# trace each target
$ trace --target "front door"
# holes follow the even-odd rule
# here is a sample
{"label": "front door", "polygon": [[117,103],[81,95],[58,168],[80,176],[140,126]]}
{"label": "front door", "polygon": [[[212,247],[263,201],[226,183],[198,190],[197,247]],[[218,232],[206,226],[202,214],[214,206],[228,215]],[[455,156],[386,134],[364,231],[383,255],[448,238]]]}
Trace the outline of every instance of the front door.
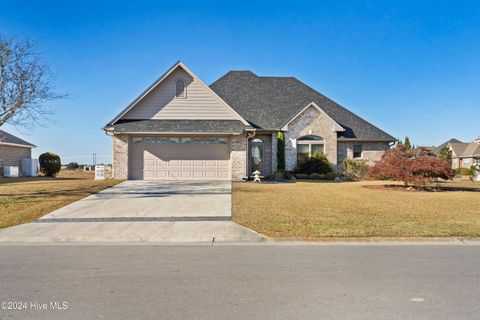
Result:
{"label": "front door", "polygon": [[250,175],[255,171],[257,170],[264,174],[263,170],[264,166],[263,167],[264,161],[264,143],[262,139],[256,138],[250,142],[249,155],[249,168],[250,170],[249,175]]}

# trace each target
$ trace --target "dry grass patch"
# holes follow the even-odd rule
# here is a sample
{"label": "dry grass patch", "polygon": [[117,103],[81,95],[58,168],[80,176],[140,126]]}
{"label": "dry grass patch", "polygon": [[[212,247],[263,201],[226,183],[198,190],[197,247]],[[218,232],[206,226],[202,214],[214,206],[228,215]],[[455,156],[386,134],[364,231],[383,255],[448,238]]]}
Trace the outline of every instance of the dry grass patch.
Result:
{"label": "dry grass patch", "polygon": [[331,237],[480,237],[480,183],[462,181],[443,183],[441,187],[453,190],[444,192],[397,191],[384,188],[373,188],[368,186],[385,185],[384,181],[338,183],[332,182],[300,182],[289,184],[255,184],[235,183],[233,189],[233,219],[238,223],[271,237],[282,238],[317,239]]}
{"label": "dry grass patch", "polygon": [[85,197],[98,192],[104,189],[120,182],[119,180],[93,180],[94,175],[93,172],[73,171],[63,171],[55,178],[40,177],[24,178],[0,178],[0,228],[30,222],[59,208]]}

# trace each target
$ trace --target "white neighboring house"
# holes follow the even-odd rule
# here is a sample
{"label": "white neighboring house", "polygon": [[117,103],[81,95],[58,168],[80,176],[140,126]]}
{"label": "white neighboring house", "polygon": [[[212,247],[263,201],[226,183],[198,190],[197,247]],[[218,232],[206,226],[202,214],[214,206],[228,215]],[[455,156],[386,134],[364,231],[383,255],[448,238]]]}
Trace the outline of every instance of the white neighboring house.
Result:
{"label": "white neighboring house", "polygon": [[4,131],[0,130],[0,175],[4,174],[3,173],[3,167],[8,166],[12,166],[21,167],[21,163],[23,158],[30,158],[31,160],[32,148],[36,148],[36,146],[26,141]]}

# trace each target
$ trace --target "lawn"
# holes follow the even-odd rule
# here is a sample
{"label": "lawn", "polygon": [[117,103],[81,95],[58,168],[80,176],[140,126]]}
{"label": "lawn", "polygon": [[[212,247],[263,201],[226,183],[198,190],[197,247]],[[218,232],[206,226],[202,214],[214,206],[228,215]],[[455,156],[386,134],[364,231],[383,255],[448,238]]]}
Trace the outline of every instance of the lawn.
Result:
{"label": "lawn", "polygon": [[55,178],[40,177],[24,178],[0,178],[0,228],[30,222],[40,217],[66,205],[116,184],[120,182],[119,180],[99,180],[95,181],[93,172],[73,171],[63,171]]}
{"label": "lawn", "polygon": [[363,182],[302,182],[282,184],[265,184],[235,183],[233,187],[233,219],[238,223],[273,238],[283,238],[313,240],[318,239],[360,237],[480,237],[480,182],[460,181],[444,183],[443,187],[450,190],[437,192],[388,190],[380,187],[390,182],[365,181]]}

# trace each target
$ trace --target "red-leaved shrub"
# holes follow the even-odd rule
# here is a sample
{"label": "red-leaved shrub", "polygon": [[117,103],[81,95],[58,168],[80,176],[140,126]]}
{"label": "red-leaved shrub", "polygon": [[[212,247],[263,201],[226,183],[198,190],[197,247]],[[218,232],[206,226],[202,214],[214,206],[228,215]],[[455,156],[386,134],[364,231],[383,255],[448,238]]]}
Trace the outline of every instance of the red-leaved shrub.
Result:
{"label": "red-leaved shrub", "polygon": [[403,145],[400,145],[385,152],[380,160],[370,169],[369,176],[376,179],[387,180],[403,181],[405,185],[413,185],[419,187],[424,187],[428,184],[440,179],[449,180],[453,178],[454,172],[448,163],[439,159],[433,154],[424,148],[410,149]]}

